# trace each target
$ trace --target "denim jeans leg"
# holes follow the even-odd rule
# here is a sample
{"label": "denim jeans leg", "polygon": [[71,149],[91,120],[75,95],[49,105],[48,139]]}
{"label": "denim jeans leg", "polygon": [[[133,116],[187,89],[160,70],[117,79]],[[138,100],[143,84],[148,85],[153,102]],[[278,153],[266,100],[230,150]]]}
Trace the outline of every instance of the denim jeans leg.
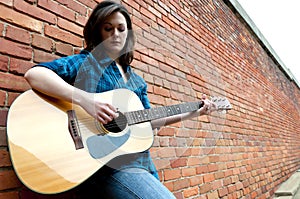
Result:
{"label": "denim jeans leg", "polygon": [[117,172],[110,176],[103,188],[104,188],[106,197],[104,198],[117,199],[175,199],[175,197],[162,183],[146,170],[137,168],[132,168],[128,169],[125,169]]}

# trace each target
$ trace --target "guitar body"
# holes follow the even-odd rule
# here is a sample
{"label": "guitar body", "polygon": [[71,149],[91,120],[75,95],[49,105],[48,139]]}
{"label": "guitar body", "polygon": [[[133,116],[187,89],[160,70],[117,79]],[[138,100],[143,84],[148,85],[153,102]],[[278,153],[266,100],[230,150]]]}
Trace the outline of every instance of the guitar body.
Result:
{"label": "guitar body", "polygon": [[[7,133],[10,155],[15,170],[20,180],[29,188],[34,191],[45,194],[51,194],[63,192],[78,186],[111,160],[120,155],[145,151],[150,148],[153,142],[153,134],[150,122],[141,123],[128,126],[122,131],[113,133],[103,131],[98,122],[96,121],[80,107],[74,104],[48,97],[32,90],[28,90],[19,96],[14,102],[10,108],[7,121]],[[132,92],[126,89],[118,89],[116,90],[95,94],[95,98],[113,105],[121,112],[125,112],[139,110],[143,110],[143,105],[137,96]],[[77,150],[69,130],[69,119],[67,111],[73,109],[76,115],[83,146]]]}

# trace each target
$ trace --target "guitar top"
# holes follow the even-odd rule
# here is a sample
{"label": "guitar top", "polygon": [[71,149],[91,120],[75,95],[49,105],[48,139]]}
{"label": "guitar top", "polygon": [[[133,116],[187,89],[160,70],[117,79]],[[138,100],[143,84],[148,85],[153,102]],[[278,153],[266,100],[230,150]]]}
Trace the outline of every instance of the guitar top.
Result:
{"label": "guitar top", "polygon": [[[20,95],[14,102],[10,108],[7,121],[7,133],[10,155],[15,170],[19,178],[26,186],[34,191],[45,194],[51,194],[63,192],[71,189],[77,186],[86,180],[97,171],[115,157],[126,154],[141,152],[151,148],[153,141],[153,134],[150,122],[151,120],[169,116],[180,113],[193,111],[198,109],[202,106],[201,102],[194,102],[155,108],[145,110],[139,98],[132,92],[126,89],[119,89],[93,95],[95,100],[100,99],[104,102],[109,103],[119,109],[119,117],[107,125],[102,125],[88,114],[80,107],[74,104],[52,98],[32,90],[29,90]],[[227,99],[218,97],[215,101],[219,110],[228,110],[232,108]]]}

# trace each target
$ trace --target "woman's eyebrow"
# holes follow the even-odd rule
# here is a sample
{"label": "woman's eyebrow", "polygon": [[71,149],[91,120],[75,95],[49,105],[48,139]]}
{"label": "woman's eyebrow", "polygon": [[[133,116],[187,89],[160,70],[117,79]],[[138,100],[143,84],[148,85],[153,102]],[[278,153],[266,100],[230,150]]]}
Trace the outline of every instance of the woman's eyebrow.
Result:
{"label": "woman's eyebrow", "polygon": [[[108,22],[104,22],[103,24],[114,25],[112,23]],[[120,24],[116,24],[119,25],[125,25],[125,23],[118,23]]]}

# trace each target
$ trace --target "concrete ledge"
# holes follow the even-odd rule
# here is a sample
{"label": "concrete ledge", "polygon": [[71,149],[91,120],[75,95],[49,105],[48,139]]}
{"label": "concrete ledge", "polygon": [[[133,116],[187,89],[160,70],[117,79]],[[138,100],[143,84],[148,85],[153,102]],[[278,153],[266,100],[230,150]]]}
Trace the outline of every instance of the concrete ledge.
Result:
{"label": "concrete ledge", "polygon": [[[299,170],[293,174],[290,178],[281,184],[279,188],[275,193],[275,195],[276,197],[281,196],[280,199],[281,199],[282,196],[295,196],[296,193],[300,186],[300,174]],[[276,199],[278,199],[277,197]],[[288,199],[287,197],[286,199]]]}
{"label": "concrete ledge", "polygon": [[275,199],[293,199],[293,196],[278,196],[280,197],[275,197]]}

